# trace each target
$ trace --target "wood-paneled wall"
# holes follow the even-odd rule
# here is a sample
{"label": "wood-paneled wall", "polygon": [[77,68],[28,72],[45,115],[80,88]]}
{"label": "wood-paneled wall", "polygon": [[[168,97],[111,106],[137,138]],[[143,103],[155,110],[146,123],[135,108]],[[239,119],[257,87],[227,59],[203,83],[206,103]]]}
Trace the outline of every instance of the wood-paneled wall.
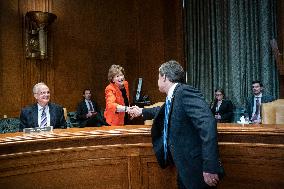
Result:
{"label": "wood-paneled wall", "polygon": [[[109,67],[113,64],[120,64],[125,68],[126,78],[130,83],[131,96],[134,96],[138,77],[143,77],[143,93],[149,95],[151,101],[155,102],[163,100],[165,96],[158,91],[157,84],[157,71],[160,64],[170,59],[175,59],[184,65],[182,6],[180,0],[111,0],[107,1],[97,0],[93,1],[89,0],[12,0],[8,1],[0,1],[0,93],[1,97],[0,110],[0,118],[4,115],[11,117],[18,116],[22,107],[34,102],[32,88],[35,83],[43,81],[50,87],[52,101],[62,105],[73,112],[82,96],[83,89],[90,88],[96,101],[104,108],[105,104],[104,95],[104,89],[108,83],[107,76]],[[49,58],[45,60],[33,60],[25,58],[24,39],[24,16],[26,12],[35,10],[51,12],[57,15],[57,19],[49,26],[48,37],[48,52]]]}

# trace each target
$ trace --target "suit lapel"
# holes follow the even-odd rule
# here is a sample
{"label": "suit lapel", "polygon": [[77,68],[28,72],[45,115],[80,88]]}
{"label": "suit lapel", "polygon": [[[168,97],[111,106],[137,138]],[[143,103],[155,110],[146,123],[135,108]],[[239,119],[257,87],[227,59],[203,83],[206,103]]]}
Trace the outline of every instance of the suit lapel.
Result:
{"label": "suit lapel", "polygon": [[98,111],[97,110],[96,105],[95,107],[95,102],[91,100],[94,112]]}
{"label": "suit lapel", "polygon": [[53,126],[54,128],[55,124],[55,119],[54,121],[55,115],[54,108],[50,103],[48,104],[49,108],[50,120],[50,126]]}
{"label": "suit lapel", "polygon": [[251,115],[253,113],[254,101],[254,96],[252,96],[251,101]]}
{"label": "suit lapel", "polygon": [[225,100],[222,100],[222,101],[218,110],[218,112],[222,112],[223,109],[225,109],[225,104],[226,104]]}
{"label": "suit lapel", "polygon": [[39,127],[38,122],[38,106],[39,105],[35,104],[34,105],[32,108],[32,118],[33,124],[31,124],[35,127]]}
{"label": "suit lapel", "polygon": [[83,102],[83,109],[84,113],[86,113],[87,115],[88,111],[88,109],[85,99]]}

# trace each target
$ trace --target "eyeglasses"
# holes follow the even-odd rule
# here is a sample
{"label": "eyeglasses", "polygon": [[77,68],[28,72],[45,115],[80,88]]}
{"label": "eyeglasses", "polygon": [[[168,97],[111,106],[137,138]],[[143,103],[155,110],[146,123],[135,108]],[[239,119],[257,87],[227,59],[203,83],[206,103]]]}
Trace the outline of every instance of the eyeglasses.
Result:
{"label": "eyeglasses", "polygon": [[50,91],[43,91],[41,92],[35,94],[43,95],[50,94]]}
{"label": "eyeglasses", "polygon": [[224,94],[215,94],[215,96],[222,96]]}

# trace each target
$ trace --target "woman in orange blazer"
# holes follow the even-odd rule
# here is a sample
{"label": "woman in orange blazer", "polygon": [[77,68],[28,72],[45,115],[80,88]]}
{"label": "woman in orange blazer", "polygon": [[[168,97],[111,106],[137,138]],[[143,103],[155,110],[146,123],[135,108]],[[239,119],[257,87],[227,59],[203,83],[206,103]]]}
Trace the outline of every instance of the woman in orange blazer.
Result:
{"label": "woman in orange blazer", "polygon": [[109,125],[114,126],[124,125],[126,124],[128,119],[128,115],[126,112],[128,111],[129,107],[129,92],[128,83],[129,82],[125,81],[124,74],[124,70],[121,66],[117,65],[112,65],[109,70],[108,77],[109,82],[110,80],[110,84],[106,87],[105,91],[106,107],[104,114],[106,121]]}

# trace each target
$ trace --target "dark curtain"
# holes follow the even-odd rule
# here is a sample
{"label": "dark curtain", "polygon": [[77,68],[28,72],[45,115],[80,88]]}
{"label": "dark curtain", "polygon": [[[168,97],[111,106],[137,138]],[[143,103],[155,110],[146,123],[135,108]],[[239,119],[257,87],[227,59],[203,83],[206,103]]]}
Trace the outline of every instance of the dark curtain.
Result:
{"label": "dark curtain", "polygon": [[215,88],[223,88],[228,99],[232,100],[234,104],[238,107],[244,106],[245,99],[252,94],[251,87],[252,80],[261,80],[264,85],[265,91],[273,96],[278,97],[279,92],[278,81],[278,73],[276,67],[275,60],[273,59],[270,44],[270,40],[276,37],[276,0],[184,0],[186,35],[186,46],[187,82],[202,91],[207,101],[211,102]]}

